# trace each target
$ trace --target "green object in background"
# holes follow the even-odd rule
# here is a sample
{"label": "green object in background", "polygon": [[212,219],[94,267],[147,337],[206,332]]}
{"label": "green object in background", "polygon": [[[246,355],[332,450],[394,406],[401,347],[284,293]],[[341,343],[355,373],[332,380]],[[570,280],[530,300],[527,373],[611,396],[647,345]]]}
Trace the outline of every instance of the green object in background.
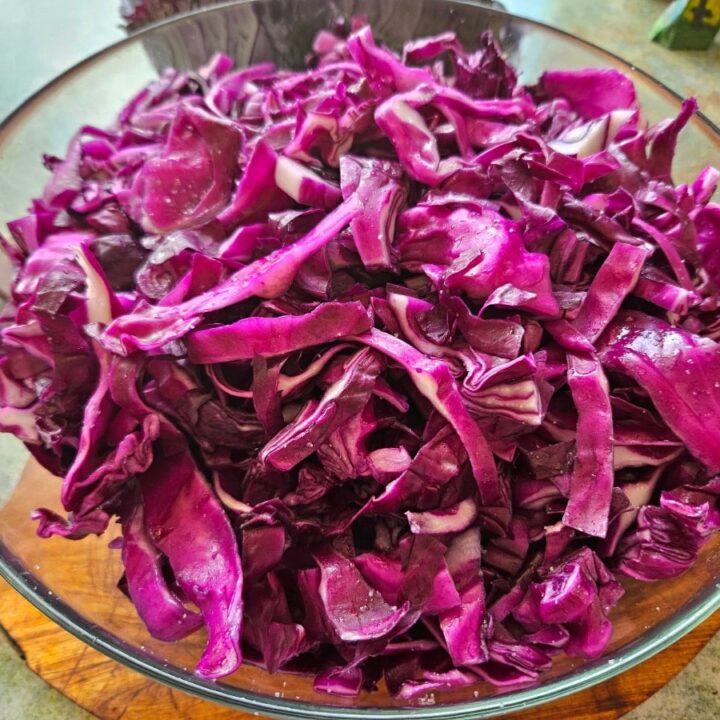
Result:
{"label": "green object in background", "polygon": [[720,0],[675,0],[656,21],[651,32],[651,39],[670,49],[701,50],[709,48],[720,27]]}

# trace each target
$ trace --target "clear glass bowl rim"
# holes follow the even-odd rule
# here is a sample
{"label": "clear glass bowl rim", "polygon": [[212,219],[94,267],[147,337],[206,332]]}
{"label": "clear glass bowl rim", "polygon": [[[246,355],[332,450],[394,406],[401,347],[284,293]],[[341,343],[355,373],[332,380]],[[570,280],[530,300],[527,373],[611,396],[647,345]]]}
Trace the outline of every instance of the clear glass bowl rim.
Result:
{"label": "clear glass bowl rim", "polygon": [[[9,585],[51,620],[94,649],[147,677],[200,698],[241,710],[277,718],[317,720],[366,720],[370,718],[401,720],[478,720],[544,704],[606,681],[647,660],[679,640],[720,608],[720,583],[708,587],[682,613],[678,613],[633,642],[591,664],[583,666],[571,675],[522,690],[457,704],[401,708],[359,707],[321,705],[283,698],[273,698],[226,685],[217,684],[174,669],[150,657],[137,654],[132,647],[96,625],[88,623],[79,613],[53,594],[26,569],[0,538],[0,574]],[[0,122],[0,134],[39,97],[95,61],[145,37],[159,29],[181,23],[187,19],[262,0],[235,0],[181,14],[152,24],[89,56],[53,79],[35,92]],[[502,19],[519,21],[583,45],[608,58],[614,64],[642,76],[652,85],[678,102],[683,98],[651,75],[604,48],[547,24],[467,0],[429,0],[444,5],[480,6],[484,12]],[[695,116],[707,132],[720,140],[720,128],[699,111]]]}

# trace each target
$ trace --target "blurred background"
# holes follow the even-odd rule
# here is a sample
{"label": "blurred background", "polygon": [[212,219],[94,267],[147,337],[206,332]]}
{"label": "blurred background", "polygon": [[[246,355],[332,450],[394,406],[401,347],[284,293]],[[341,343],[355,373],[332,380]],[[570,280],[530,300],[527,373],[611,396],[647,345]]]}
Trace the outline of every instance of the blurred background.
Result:
{"label": "blurred background", "polygon": [[[0,48],[0,118],[4,116],[53,77],[89,55],[126,36],[128,28],[140,27],[152,19],[166,17],[174,12],[215,4],[218,0],[24,0],[0,0],[3,37]],[[651,31],[657,19],[672,4],[665,0],[504,0],[484,3],[552,25],[614,52],[659,79],[681,95],[696,95],[705,114],[720,121],[720,46],[717,37],[707,50],[670,50],[650,40]],[[720,0],[687,0],[684,4],[698,17],[697,28],[707,25],[720,10]]]}

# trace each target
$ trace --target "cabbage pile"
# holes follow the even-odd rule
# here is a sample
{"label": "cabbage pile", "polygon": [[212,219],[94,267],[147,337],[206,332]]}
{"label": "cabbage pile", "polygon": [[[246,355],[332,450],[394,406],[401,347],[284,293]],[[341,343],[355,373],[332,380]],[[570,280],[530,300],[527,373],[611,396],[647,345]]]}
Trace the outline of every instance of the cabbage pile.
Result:
{"label": "cabbage pile", "polygon": [[44,157],[52,177],[26,216],[11,222],[4,247],[18,269],[0,323],[0,427],[18,436],[42,465],[63,479],[59,497],[67,515],[37,510],[38,533],[76,539],[120,522],[124,589],[153,637],[174,642],[204,626],[208,640],[195,672],[207,679],[229,675],[245,660],[269,669],[313,674],[318,690],[353,695],[382,681],[401,702],[485,680],[502,687],[535,682],[559,652],[591,659],[603,653],[613,629],[608,615],[623,593],[618,575],[649,581],[676,576],[692,565],[706,539],[720,527],[720,205],[711,202],[720,173],[709,166],[690,184],[674,185],[670,173],[677,137],[697,107],[686,99],[677,117],[647,128],[631,80],[615,69],[549,70],[533,87],[522,87],[489,34],[469,53],[451,33],[407,43],[401,57],[376,44],[370,28],[357,21],[318,34],[303,71],[280,70],[267,63],[237,70],[220,54],[196,72],[167,71],[124,106],[112,128],[81,127],[62,158]]}

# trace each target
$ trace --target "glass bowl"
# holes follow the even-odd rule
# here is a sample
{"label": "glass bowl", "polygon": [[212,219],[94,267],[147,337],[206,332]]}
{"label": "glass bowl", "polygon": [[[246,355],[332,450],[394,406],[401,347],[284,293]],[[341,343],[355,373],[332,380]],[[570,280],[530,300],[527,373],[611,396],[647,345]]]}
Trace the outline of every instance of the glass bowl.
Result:
{"label": "glass bowl", "polygon": [[[121,574],[119,553],[108,549],[109,536],[73,541],[37,538],[29,514],[34,507],[57,505],[58,480],[27,460],[27,453],[15,439],[2,434],[0,444],[0,572],[11,585],[57,623],[97,649],[149,677],[198,696],[255,713],[288,718],[446,718],[473,720],[543,703],[609,679],[669,646],[720,607],[720,535],[705,546],[697,564],[680,578],[651,585],[625,581],[626,595],[612,613],[614,636],[604,657],[590,662],[560,656],[538,685],[502,693],[486,684],[435,696],[435,704],[410,709],[397,705],[385,690],[349,699],[314,692],[310,679],[282,674],[272,675],[248,665],[224,681],[208,682],[195,677],[191,671],[205,643],[201,632],[175,645],[152,640],[116,583]],[[63,154],[68,139],[81,124],[108,125],[123,101],[167,66],[198,67],[217,49],[234,56],[240,66],[270,59],[281,65],[300,66],[315,32],[340,16],[366,14],[383,43],[396,47],[409,38],[453,29],[470,48],[484,28],[492,28],[526,81],[532,83],[545,68],[597,66],[618,67],[635,80],[646,117],[651,121],[676,114],[680,98],[651,78],[604,51],[551,28],[461,0],[259,0],[219,6],[156,25],[89,58],[47,86],[7,119],[0,131],[0,222],[20,215],[47,178],[40,161],[41,153]],[[695,116],[684,133],[676,156],[675,177],[687,181],[709,162],[720,164],[720,132],[701,116]]]}

